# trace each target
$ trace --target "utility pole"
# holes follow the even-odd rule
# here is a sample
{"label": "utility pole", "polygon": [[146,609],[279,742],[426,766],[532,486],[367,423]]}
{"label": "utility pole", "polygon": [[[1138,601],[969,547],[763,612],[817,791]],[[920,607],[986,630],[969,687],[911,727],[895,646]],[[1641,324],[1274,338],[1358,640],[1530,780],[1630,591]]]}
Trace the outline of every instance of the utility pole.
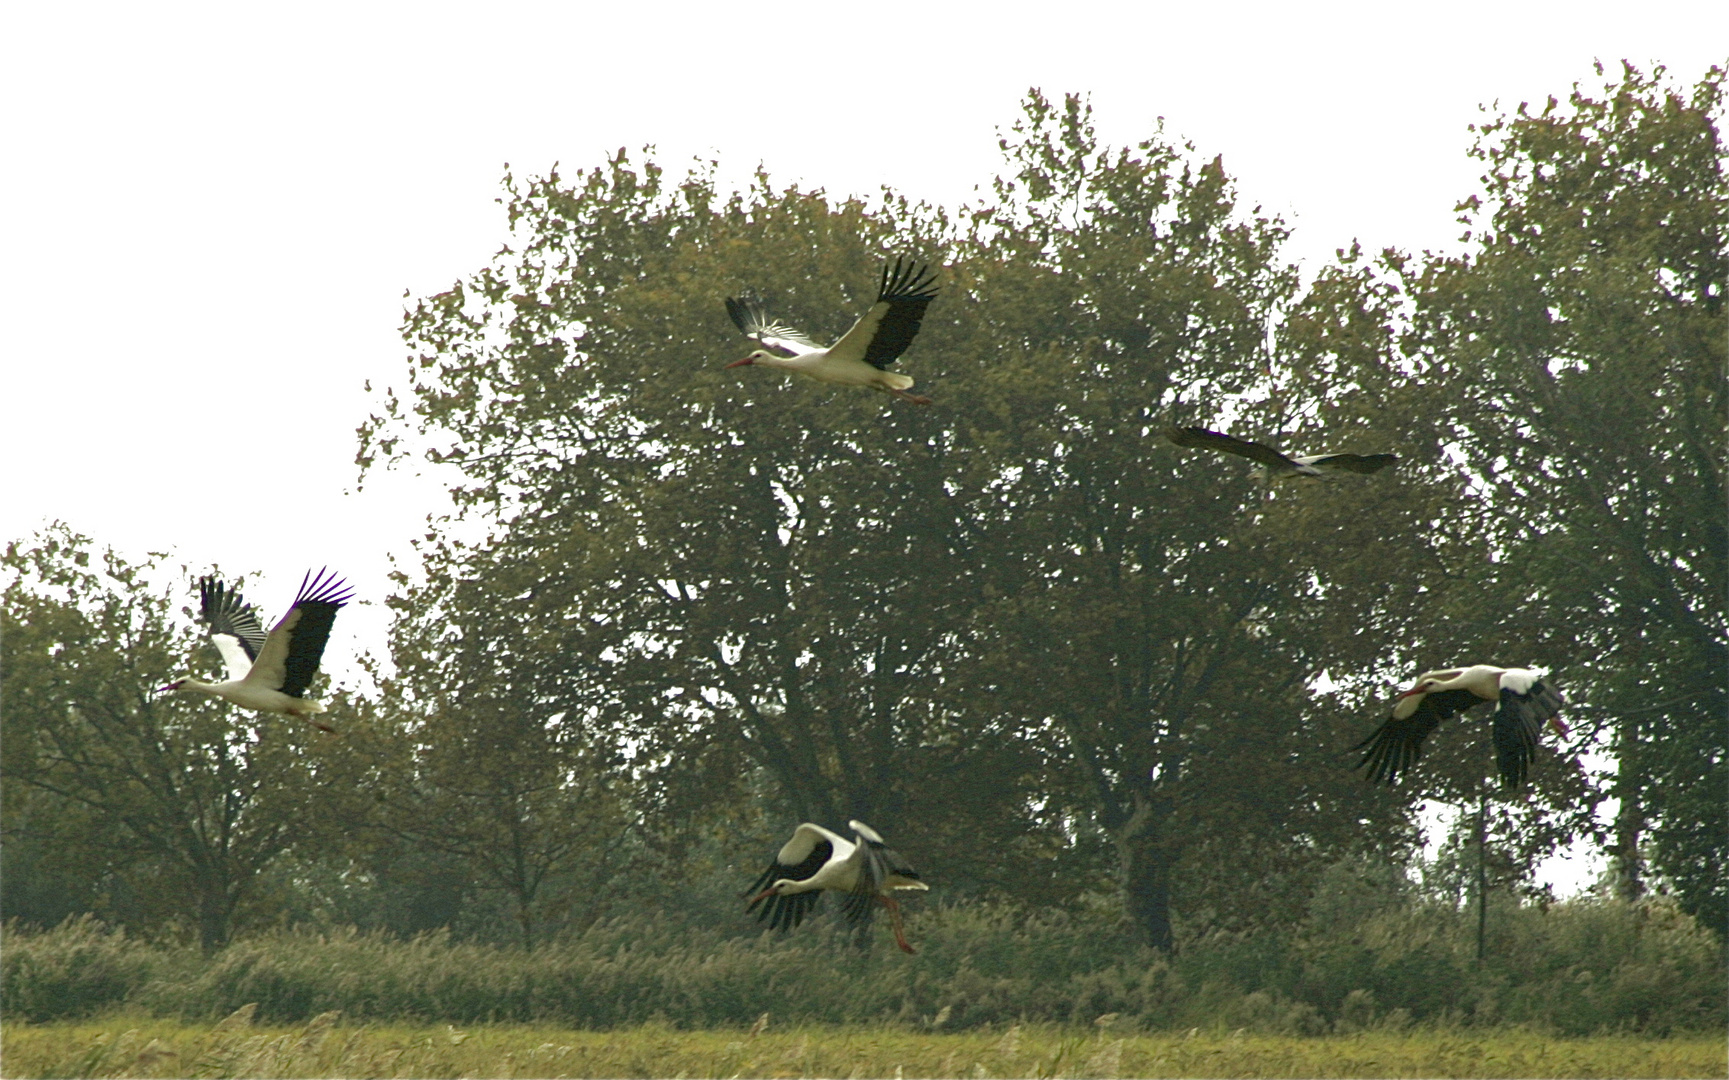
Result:
{"label": "utility pole", "polygon": [[1487,789],[1485,783],[1480,781],[1479,790],[1479,804],[1477,817],[1476,842],[1478,853],[1476,883],[1478,906],[1478,918],[1476,948],[1476,960],[1480,968],[1485,958],[1487,902],[1486,845],[1486,819]]}

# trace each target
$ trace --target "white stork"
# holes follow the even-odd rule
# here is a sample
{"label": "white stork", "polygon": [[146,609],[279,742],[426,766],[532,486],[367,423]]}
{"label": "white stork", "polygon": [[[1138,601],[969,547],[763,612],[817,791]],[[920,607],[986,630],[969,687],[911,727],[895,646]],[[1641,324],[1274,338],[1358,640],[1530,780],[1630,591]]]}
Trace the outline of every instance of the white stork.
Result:
{"label": "white stork", "polygon": [[1569,732],[1557,714],[1566,702],[1532,670],[1476,665],[1423,673],[1412,688],[1398,695],[1389,719],[1353,749],[1365,751],[1357,767],[1368,766],[1367,779],[1390,784],[1418,760],[1423,741],[1441,721],[1487,702],[1499,702],[1493,717],[1492,736],[1498,771],[1505,786],[1516,789],[1524,784],[1543,723],[1547,721],[1562,738]]}
{"label": "white stork", "polygon": [[220,581],[209,577],[200,581],[201,615],[228,671],[229,680],[213,684],[185,677],[160,688],[164,692],[194,692],[215,696],[244,708],[305,718],[322,730],[334,733],[335,728],[311,718],[327,710],[323,703],[303,697],[317,670],[337,612],[352,596],[342,580],[322,569],[317,576],[307,573],[292,608],[266,636],[252,607]]}
{"label": "white stork", "polygon": [[1251,459],[1257,463],[1256,474],[1272,479],[1282,479],[1298,476],[1326,479],[1340,472],[1373,473],[1398,462],[1397,456],[1390,453],[1367,455],[1345,453],[1299,456],[1288,456],[1271,447],[1200,427],[1176,427],[1166,430],[1167,438],[1176,445],[1233,454]]}
{"label": "white stork", "polygon": [[766,901],[757,917],[775,929],[786,930],[796,926],[816,908],[824,890],[843,893],[842,910],[848,922],[856,926],[868,924],[878,903],[888,909],[898,946],[908,954],[914,951],[906,940],[895,890],[928,890],[917,873],[868,826],[856,820],[848,822],[857,839],[855,843],[812,823],[802,823],[745,895],[753,894],[746,911]]}
{"label": "white stork", "polygon": [[727,312],[745,335],[764,346],[725,367],[756,365],[777,368],[842,385],[871,387],[920,405],[930,404],[930,398],[908,392],[914,381],[911,377],[885,370],[905,352],[920,328],[922,317],[936,293],[928,268],[897,259],[892,267],[885,264],[876,301],[843,337],[825,349],[797,329],[767,320],[761,301],[747,294],[743,299],[726,298]]}

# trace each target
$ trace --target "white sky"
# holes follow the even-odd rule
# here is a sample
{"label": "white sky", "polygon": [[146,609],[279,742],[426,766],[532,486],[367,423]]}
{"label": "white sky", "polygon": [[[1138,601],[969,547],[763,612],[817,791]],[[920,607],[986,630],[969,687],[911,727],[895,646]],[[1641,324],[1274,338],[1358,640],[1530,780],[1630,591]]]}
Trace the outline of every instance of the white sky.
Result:
{"label": "white sky", "polygon": [[[870,195],[884,182],[911,196],[955,204],[997,173],[996,129],[1008,127],[1027,88],[1090,92],[1101,137],[1119,145],[1145,137],[1159,116],[1207,157],[1219,153],[1244,194],[1297,225],[1293,253],[1313,265],[1352,240],[1421,250],[1454,242],[1453,204],[1473,191],[1479,168],[1464,155],[1479,104],[1563,97],[1575,79],[1598,86],[1591,60],[1660,62],[1689,84],[1729,52],[1729,6],[1721,3],[1382,3],[752,4],[12,4],[0,24],[0,316],[0,544],[56,518],[130,555],[165,549],[190,566],[261,572],[247,593],[273,619],[309,566],[339,567],[363,599],[387,596],[391,552],[403,555],[437,502],[435,485],[406,478],[355,491],[354,432],[375,402],[362,388],[401,383],[403,292],[434,293],[481,266],[505,239],[498,184],[506,161],[520,174],[591,168],[617,147],[655,144],[668,170],[718,154],[725,176],[744,176],[761,161],[775,179]],[[333,678],[352,681],[357,650],[385,651],[382,607],[345,611],[326,657]]]}

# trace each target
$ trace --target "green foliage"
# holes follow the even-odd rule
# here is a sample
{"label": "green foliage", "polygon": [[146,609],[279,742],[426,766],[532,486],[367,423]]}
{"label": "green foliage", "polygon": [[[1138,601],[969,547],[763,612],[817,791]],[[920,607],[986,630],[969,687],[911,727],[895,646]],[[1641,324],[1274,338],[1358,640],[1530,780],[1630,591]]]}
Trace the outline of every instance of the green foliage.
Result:
{"label": "green foliage", "polygon": [[172,946],[147,947],[84,922],[41,933],[9,928],[0,1009],[36,1020],[79,1016],[112,1002],[158,1015],[213,1019],[253,1002],[262,1021],[296,1024],[333,1009],[352,1019],[459,1023],[554,1022],[583,1028],[615,1028],[655,1021],[683,1028],[750,1025],[765,1011],[784,1023],[882,1023],[918,1027],[939,1014],[954,1029],[1027,1022],[1082,1024],[1116,1013],[1124,1030],[1246,1027],[1268,1033],[1313,1034],[1392,1026],[1525,1024],[1567,1036],[1620,1029],[1662,1033],[1722,1025],[1721,952],[1713,937],[1670,904],[1576,901],[1543,908],[1510,906],[1496,913],[1490,960],[1477,967],[1469,917],[1445,907],[1400,905],[1337,928],[1299,933],[1211,934],[1192,940],[1174,957],[1143,949],[1125,953],[1102,920],[987,905],[928,910],[913,921],[916,956],[844,948],[845,930],[822,921],[798,934],[734,937],[639,916],[606,920],[527,952],[427,936],[408,941],[352,932],[276,932],[235,942],[213,958]]}
{"label": "green foliage", "polygon": [[149,949],[140,939],[128,936],[123,930],[106,928],[89,915],[63,922],[49,934],[32,933],[11,922],[6,925],[4,957],[0,957],[0,1012],[10,1019],[37,1022],[85,1017],[119,1004],[154,978],[161,978],[178,957],[175,950]]}
{"label": "green foliage", "polygon": [[57,524],[26,545],[13,542],[0,558],[4,583],[4,739],[5,831],[26,841],[30,862],[12,862],[9,870],[82,881],[92,907],[124,915],[133,926],[193,925],[207,949],[226,941],[234,917],[245,913],[256,877],[295,842],[299,822],[317,818],[321,792],[343,780],[346,760],[290,722],[243,713],[215,700],[160,695],[157,688],[176,675],[201,642],[171,614],[187,585],[156,593],[146,583],[161,557],[136,566]]}
{"label": "green foliage", "polygon": [[1452,400],[1434,418],[1476,481],[1485,513],[1478,525],[1506,555],[1490,574],[1501,598],[1492,632],[1501,655],[1522,654],[1561,671],[1576,712],[1595,721],[1586,734],[1604,737],[1617,757],[1615,852],[1625,894],[1639,894],[1644,851],[1689,907],[1719,929],[1729,923],[1723,820],[1729,807],[1724,716],[1729,653],[1729,493],[1724,292],[1729,276],[1728,196],[1720,134],[1723,70],[1714,67],[1690,94],[1629,66],[1598,98],[1576,87],[1565,106],[1555,100],[1483,123],[1473,154],[1487,165],[1486,192],[1459,207],[1479,250],[1463,257],[1429,257],[1407,272],[1416,318],[1409,342],[1420,381],[1445,386]]}
{"label": "green foliage", "polygon": [[[427,580],[402,597],[396,643],[405,696],[464,701],[476,679],[521,702],[556,738],[630,748],[629,773],[654,835],[675,838],[726,806],[767,799],[776,820],[868,821],[959,889],[1047,902],[1094,890],[1114,862],[1143,936],[1168,946],[1172,889],[1195,917],[1245,923],[1298,912],[1306,876],[1343,850],[1404,834],[1406,806],[1368,791],[1337,764],[1338,712],[1311,707],[1303,684],[1324,666],[1363,663],[1365,637],[1344,643],[1303,633],[1323,601],[1341,613],[1384,601],[1380,581],[1334,570],[1337,530],[1362,517],[1349,495],[1264,497],[1231,463],[1189,460],[1162,442],[1162,425],[1238,405],[1258,423],[1321,407],[1307,383],[1255,405],[1268,383],[1267,330],[1296,292],[1296,270],[1277,261],[1282,225],[1239,207],[1223,169],[1157,137],[1128,150],[1099,146],[1077,99],[1058,109],[1035,93],[1006,151],[1015,178],[958,220],[890,198],[876,209],[767,185],[723,199],[700,172],[672,191],[655,168],[618,159],[584,177],[509,183],[514,240],[490,267],[409,312],[413,387],[363,430],[362,465],[416,451],[461,470],[457,505],[494,522],[485,539],[459,543],[455,524],[427,545]],[[842,333],[889,248],[945,256],[945,285],[906,364],[941,375],[940,404],[926,410],[717,364],[738,347],[719,300],[748,284],[817,336]],[[1404,548],[1423,551],[1428,486],[1396,484],[1379,523]],[[1355,438],[1378,439],[1358,401]],[[1253,848],[1261,862],[1214,857]]]}
{"label": "green foliage", "polygon": [[[9,930],[5,994],[27,1016],[127,1005],[203,1017],[248,1004],[281,1021],[339,1008],[352,1016],[745,1025],[761,1013],[826,1022],[1070,1023],[1113,1012],[1138,1025],[1333,1033],[1409,1023],[1529,1023],[1565,1032],[1720,1023],[1721,952],[1664,902],[1519,907],[1511,897],[1541,857],[1580,834],[1604,841],[1596,808],[1612,797],[1620,898],[1638,899],[1648,873],[1713,931],[1729,922],[1723,834],[1729,544],[1721,70],[1687,93],[1630,68],[1604,92],[1492,119],[1478,130],[1485,191],[1460,207],[1476,247],[1461,256],[1344,253],[1306,285],[1281,256],[1285,224],[1240,202],[1222,164],[1157,133],[1130,148],[1101,145],[1082,99],[1028,95],[991,198],[951,212],[886,195],[872,204],[756,182],[729,195],[701,168],[676,182],[623,154],[579,176],[506,177],[510,241],[492,263],[406,313],[411,378],[360,430],[362,471],[420,457],[452,475],[456,513],[427,532],[421,576],[399,575],[389,661],[371,698],[343,701],[344,738],[153,690],[194,657],[215,660],[174,611],[190,594],[59,526],[4,553],[3,912],[39,927],[92,911],[159,945],[77,924],[46,934]],[[1548,666],[1569,698],[1576,738],[1542,745],[1529,789],[1486,802],[1486,844],[1462,821],[1418,890],[1403,876],[1423,798],[1476,807],[1489,766],[1480,720],[1449,723],[1398,789],[1362,784],[1344,752],[1383,714],[1388,683],[1465,660]],[[751,939],[733,894],[800,818],[836,825],[856,816],[880,828],[936,885],[915,959],[842,950],[838,934]],[[902,254],[940,265],[942,290],[903,365],[938,402],[930,408],[721,364],[743,347],[719,301],[751,288],[784,320],[832,338],[869,302],[882,260]],[[1397,449],[1397,470],[1330,484],[1257,485],[1239,463],[1170,447],[1161,429],[1190,422],[1229,428],[1294,451]],[[1477,965],[1469,906],[1479,864],[1489,877],[1489,957]],[[207,960],[173,943],[194,936],[212,953],[238,928],[259,931]],[[1592,776],[1580,758],[1607,747],[1617,771]]]}

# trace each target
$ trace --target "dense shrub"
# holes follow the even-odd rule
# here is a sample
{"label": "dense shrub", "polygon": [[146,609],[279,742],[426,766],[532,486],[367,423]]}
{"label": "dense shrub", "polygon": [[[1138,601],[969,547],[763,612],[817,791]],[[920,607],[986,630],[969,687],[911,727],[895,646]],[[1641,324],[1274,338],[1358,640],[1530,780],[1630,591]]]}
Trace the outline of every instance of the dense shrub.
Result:
{"label": "dense shrub", "polygon": [[8,928],[0,1010],[36,1021],[79,1016],[113,1003],[160,1015],[210,1019],[256,1002],[259,1021],[294,1024],[333,1009],[348,1017],[457,1023],[544,1021],[596,1029],[654,1021],[682,1027],[745,1026],[767,1011],[780,1022],[928,1024],[940,1013],[951,1028],[1017,1022],[1087,1023],[1113,1012],[1125,1028],[1234,1028],[1295,1035],[1427,1025],[1519,1023],[1569,1035],[1621,1029],[1658,1033],[1724,1025],[1722,954],[1716,940],[1665,900],[1636,905],[1580,900],[1492,912],[1492,953],[1480,967],[1474,954],[1473,918],[1446,907],[1404,906],[1302,935],[1215,935],[1190,942],[1174,957],[1123,948],[1115,926],[1067,915],[979,905],[928,910],[911,927],[920,953],[907,957],[880,940],[863,952],[824,919],[787,936],[734,937],[645,917],[608,921],[533,951],[453,941],[438,933],[407,941],[357,932],[280,931],[237,942],[206,960],[194,947],[148,946],[83,919],[44,933]]}

